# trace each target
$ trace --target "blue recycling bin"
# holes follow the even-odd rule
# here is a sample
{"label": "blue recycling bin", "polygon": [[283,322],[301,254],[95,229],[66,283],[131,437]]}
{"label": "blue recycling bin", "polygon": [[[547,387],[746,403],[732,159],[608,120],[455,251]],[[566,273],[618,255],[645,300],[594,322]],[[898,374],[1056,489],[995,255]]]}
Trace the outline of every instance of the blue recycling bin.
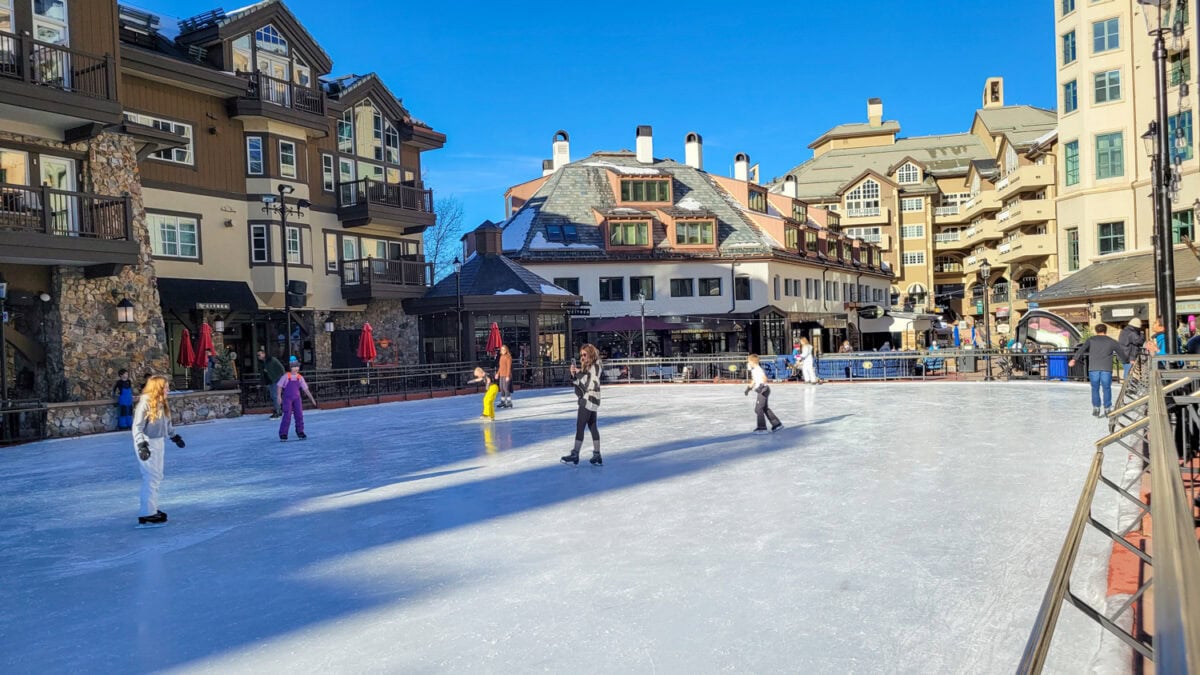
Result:
{"label": "blue recycling bin", "polygon": [[1068,381],[1068,363],[1070,359],[1070,352],[1056,352],[1046,354],[1047,364],[1047,380]]}

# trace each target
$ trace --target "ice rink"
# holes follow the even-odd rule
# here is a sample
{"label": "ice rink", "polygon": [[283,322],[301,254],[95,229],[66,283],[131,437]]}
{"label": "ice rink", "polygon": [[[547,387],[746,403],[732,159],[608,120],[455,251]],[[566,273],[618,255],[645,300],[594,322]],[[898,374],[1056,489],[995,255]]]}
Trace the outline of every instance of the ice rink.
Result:
{"label": "ice rink", "polygon": [[[600,419],[605,466],[575,466],[557,461],[571,447],[576,403],[568,390],[520,393],[494,424],[480,423],[478,396],[312,412],[307,416],[309,441],[278,442],[276,423],[260,416],[180,428],[188,447],[168,446],[160,507],[171,515],[167,528],[135,530],[140,475],[128,433],[43,442],[0,451],[0,673],[261,672],[550,672],[1011,673],[1020,657],[1104,423],[1092,418],[1085,385],[1035,383],[881,383],[775,387],[772,405],[787,427],[774,435],[754,436],[753,397],[742,397],[742,385],[665,385],[605,387]],[[1082,672],[1096,654],[1100,631],[1067,605],[1047,672]],[[1091,539],[1080,558],[1075,591],[1102,599],[1109,546]],[[1122,457],[1105,467],[1119,476]]]}

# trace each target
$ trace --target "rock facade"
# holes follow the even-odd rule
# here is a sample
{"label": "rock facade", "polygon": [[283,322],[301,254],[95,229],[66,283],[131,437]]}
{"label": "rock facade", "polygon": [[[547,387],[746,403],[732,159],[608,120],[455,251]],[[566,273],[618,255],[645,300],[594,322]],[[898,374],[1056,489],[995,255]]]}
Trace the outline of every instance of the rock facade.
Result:
{"label": "rock facade", "polygon": [[[405,314],[401,300],[376,300],[369,302],[363,312],[331,312],[335,330],[358,330],[365,323],[370,323],[378,355],[378,363],[405,365],[415,365],[420,363],[420,340],[417,316]],[[318,369],[330,369],[332,361],[332,343],[330,335],[324,331],[324,317],[317,317],[314,345]],[[385,348],[379,343],[386,339],[389,345]]]}
{"label": "rock facade", "polygon": [[[111,400],[48,404],[47,437],[68,437],[113,431],[117,430],[117,408]],[[197,422],[240,417],[241,413],[240,393],[235,390],[187,393],[171,395],[168,399],[173,423],[183,425]]]}

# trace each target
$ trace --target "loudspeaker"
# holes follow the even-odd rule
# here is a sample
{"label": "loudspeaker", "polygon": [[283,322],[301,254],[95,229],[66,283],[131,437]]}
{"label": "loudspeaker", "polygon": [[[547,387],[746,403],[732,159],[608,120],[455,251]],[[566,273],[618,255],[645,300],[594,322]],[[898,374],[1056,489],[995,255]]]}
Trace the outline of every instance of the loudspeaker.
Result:
{"label": "loudspeaker", "polygon": [[300,280],[290,280],[287,287],[286,291],[291,294],[296,295],[306,295],[307,291],[307,282]]}

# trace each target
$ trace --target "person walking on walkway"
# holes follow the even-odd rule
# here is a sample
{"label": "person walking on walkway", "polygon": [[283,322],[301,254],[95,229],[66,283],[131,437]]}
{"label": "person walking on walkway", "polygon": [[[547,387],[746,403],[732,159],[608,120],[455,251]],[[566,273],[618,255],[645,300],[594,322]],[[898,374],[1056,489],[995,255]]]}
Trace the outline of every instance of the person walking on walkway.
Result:
{"label": "person walking on walkway", "polygon": [[260,364],[260,370],[264,383],[267,387],[274,409],[270,419],[277,419],[281,417],[281,406],[276,385],[283,376],[285,371],[283,366],[275,356],[268,357],[265,349],[260,348],[257,353]]}
{"label": "person walking on walkway", "polygon": [[501,345],[499,350],[500,354],[497,372],[497,377],[501,399],[499,407],[504,408],[512,408],[512,355],[507,345]]}
{"label": "person walking on walkway", "polygon": [[1122,359],[1125,364],[1123,371],[1123,379],[1127,379],[1131,365],[1136,359],[1145,342],[1141,329],[1142,325],[1141,320],[1137,316],[1122,328],[1117,341],[1122,352]]}
{"label": "person walking on walkway", "polygon": [[[1074,367],[1076,361],[1086,360],[1090,385],[1093,410],[1093,416],[1100,417],[1111,412],[1112,406],[1112,380],[1113,358],[1115,356],[1128,366],[1126,355],[1120,344],[1107,335],[1107,326],[1099,323],[1095,328],[1095,334],[1081,344],[1067,366]],[[1100,410],[1103,403],[1103,414]]]}

